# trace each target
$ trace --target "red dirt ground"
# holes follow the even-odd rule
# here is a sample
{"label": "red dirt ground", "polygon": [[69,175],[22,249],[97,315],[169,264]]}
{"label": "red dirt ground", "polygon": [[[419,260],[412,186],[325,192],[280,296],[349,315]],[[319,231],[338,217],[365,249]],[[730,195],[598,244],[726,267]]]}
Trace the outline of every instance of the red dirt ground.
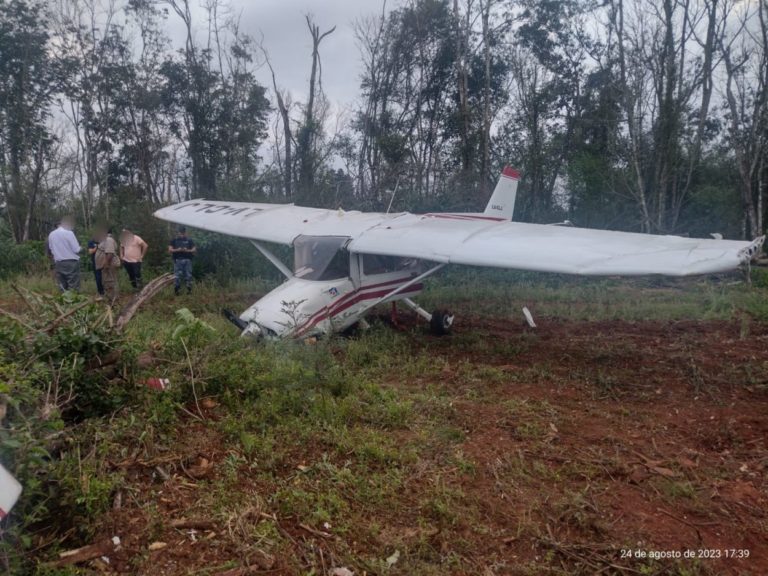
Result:
{"label": "red dirt ground", "polygon": [[[767,476],[768,406],[768,328],[752,326],[748,336],[738,323],[708,322],[618,322],[569,323],[541,322],[534,343],[508,366],[502,358],[486,357],[485,362],[513,372],[527,369],[526,376],[512,387],[505,382],[484,391],[484,397],[498,398],[499,402],[462,402],[460,412],[470,432],[464,448],[474,461],[486,464],[470,489],[479,491],[500,531],[509,530],[510,506],[505,506],[488,465],[508,454],[522,453],[525,462],[536,459],[555,470],[591,463],[598,471],[581,482],[571,479],[553,489],[555,493],[588,487],[590,496],[583,505],[600,518],[597,526],[579,525],[578,510],[566,510],[566,515],[576,515],[574,528],[566,518],[551,516],[548,505],[534,512],[558,553],[585,563],[596,548],[606,544],[616,553],[616,564],[631,567],[633,562],[620,559],[620,548],[663,551],[692,551],[696,556],[710,550],[721,557],[727,549],[749,549],[750,559],[701,559],[701,570],[708,568],[718,574],[768,574]],[[542,401],[553,407],[555,426],[537,446],[511,435],[502,401],[510,395],[528,402]],[[519,328],[483,321],[470,326],[496,340],[519,332]],[[691,483],[693,498],[661,495],[657,482]],[[530,374],[535,366],[545,367],[545,374]],[[526,557],[525,541],[515,552]]]}

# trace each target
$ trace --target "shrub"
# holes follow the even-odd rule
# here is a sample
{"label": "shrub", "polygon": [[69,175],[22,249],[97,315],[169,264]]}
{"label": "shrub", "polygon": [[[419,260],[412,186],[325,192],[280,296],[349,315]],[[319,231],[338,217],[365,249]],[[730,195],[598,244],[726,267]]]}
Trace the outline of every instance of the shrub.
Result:
{"label": "shrub", "polygon": [[31,311],[24,315],[0,316],[0,403],[5,409],[5,417],[0,428],[0,459],[25,490],[6,523],[0,550],[12,574],[24,571],[25,551],[38,545],[31,536],[56,518],[58,527],[62,529],[62,517],[76,529],[79,520],[102,512],[109,499],[114,479],[109,476],[83,468],[81,460],[66,452],[72,438],[68,424],[110,412],[128,400],[133,389],[120,380],[121,376],[129,378],[133,355],[122,339],[109,328],[110,310],[71,293],[56,297],[27,293],[25,297]]}
{"label": "shrub", "polygon": [[6,223],[0,220],[0,253],[2,257],[0,261],[0,278],[6,278],[22,274],[40,272],[48,269],[48,262],[43,241],[30,241],[20,244],[15,242]]}

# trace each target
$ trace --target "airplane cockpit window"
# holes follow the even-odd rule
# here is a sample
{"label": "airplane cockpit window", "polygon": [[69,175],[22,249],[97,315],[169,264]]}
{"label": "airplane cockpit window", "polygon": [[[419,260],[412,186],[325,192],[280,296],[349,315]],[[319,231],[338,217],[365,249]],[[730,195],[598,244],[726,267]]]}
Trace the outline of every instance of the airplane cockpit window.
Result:
{"label": "airplane cockpit window", "polygon": [[363,271],[365,275],[374,275],[387,273],[404,271],[417,272],[420,264],[418,260],[411,258],[370,254],[363,254]]}
{"label": "airplane cockpit window", "polygon": [[308,236],[300,235],[294,241],[294,276],[306,280],[332,280],[344,278],[350,276],[349,254],[343,247],[350,238],[334,236]]}

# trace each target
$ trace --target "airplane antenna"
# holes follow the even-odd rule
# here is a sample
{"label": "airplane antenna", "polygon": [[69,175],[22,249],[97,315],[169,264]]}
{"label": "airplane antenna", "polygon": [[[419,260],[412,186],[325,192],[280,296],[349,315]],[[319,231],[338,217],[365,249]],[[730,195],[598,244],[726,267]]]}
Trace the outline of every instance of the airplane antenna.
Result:
{"label": "airplane antenna", "polygon": [[395,197],[397,191],[399,186],[399,181],[400,177],[398,175],[398,178],[396,182],[396,185],[394,189],[387,209],[386,213],[389,214]]}

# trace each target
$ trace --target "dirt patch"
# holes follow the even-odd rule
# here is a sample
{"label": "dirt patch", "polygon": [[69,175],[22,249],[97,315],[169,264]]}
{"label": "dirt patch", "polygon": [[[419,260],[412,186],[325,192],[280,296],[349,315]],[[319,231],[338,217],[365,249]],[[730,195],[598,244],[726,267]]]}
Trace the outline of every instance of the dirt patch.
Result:
{"label": "dirt patch", "polygon": [[[516,356],[511,379],[485,385],[481,400],[463,398],[457,409],[469,433],[461,448],[479,465],[476,477],[464,487],[487,504],[488,516],[500,538],[487,552],[502,558],[535,557],[546,548],[571,561],[580,559],[583,570],[600,555],[604,563],[612,553],[615,564],[632,568],[634,562],[621,558],[622,550],[689,552],[696,560],[687,563],[720,574],[768,574],[768,551],[766,527],[766,440],[768,436],[768,329],[754,325],[747,336],[739,324],[719,322],[620,322],[566,323],[543,320],[534,341]],[[469,327],[482,330],[492,339],[519,339],[524,329],[496,323],[474,321]],[[510,519],[526,519],[522,535],[511,542],[502,535],[510,529]],[[488,353],[482,362],[508,369],[508,358]],[[528,482],[520,480],[520,470],[532,470]],[[499,471],[509,459],[506,483]],[[455,349],[452,357],[470,361]],[[521,501],[528,507],[521,517]]]}

